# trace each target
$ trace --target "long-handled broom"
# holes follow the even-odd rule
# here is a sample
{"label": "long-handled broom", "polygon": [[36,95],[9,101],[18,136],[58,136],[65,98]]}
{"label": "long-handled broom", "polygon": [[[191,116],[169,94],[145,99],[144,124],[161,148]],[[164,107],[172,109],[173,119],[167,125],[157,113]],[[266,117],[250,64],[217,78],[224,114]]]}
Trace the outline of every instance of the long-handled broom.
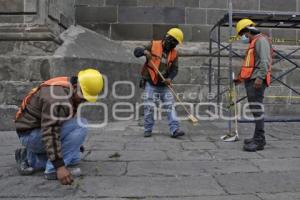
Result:
{"label": "long-handled broom", "polygon": [[[238,121],[237,117],[238,119],[237,112],[237,96],[236,87],[234,83],[233,85],[233,94],[231,94],[234,105],[234,120],[235,128],[234,132],[229,133],[221,137],[221,141],[222,140],[225,142],[234,142],[239,140],[238,128],[238,124],[237,119]],[[234,80],[235,76],[234,73],[232,75]]]}
{"label": "long-handled broom", "polygon": [[[198,123],[198,119],[194,116],[191,113],[184,105],[182,101],[180,99],[172,86],[173,85],[167,85],[167,86],[170,90],[172,93],[176,98],[178,102],[182,103],[182,105],[185,111],[188,115],[189,120],[194,124]],[[152,64],[152,68],[154,68],[162,80],[165,82],[166,80],[159,70],[155,65],[151,59],[150,62],[151,66]]]}

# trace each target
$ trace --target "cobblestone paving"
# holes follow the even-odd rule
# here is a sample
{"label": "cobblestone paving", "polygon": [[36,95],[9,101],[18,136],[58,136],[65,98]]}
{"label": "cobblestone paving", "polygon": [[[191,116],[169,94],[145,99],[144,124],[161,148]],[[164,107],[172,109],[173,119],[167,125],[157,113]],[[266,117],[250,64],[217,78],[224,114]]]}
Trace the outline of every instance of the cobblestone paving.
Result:
{"label": "cobblestone paving", "polygon": [[[201,122],[196,127],[186,122],[182,122],[182,129],[188,133],[180,139],[169,138],[167,125],[161,121],[156,124],[153,137],[149,138],[143,138],[143,128],[135,121],[129,122],[115,122],[102,129],[96,130],[92,129],[85,144],[86,150],[83,161],[80,165],[84,175],[76,180],[72,186],[62,186],[56,181],[48,181],[43,178],[41,171],[32,176],[19,176],[16,169],[13,153],[15,148],[20,146],[15,132],[0,132],[0,198],[5,199],[19,198],[24,199],[81,199],[93,199],[98,198],[108,200],[143,199],[182,200],[288,200],[300,200],[300,125],[296,123],[272,123],[266,124],[266,128],[268,143],[264,151],[249,153],[242,151],[242,141],[231,143],[225,143],[219,140],[220,136],[226,133],[226,124],[219,122]],[[251,136],[253,129],[253,124],[239,124],[239,131],[242,139]],[[117,154],[121,155],[116,157],[111,155]]]}

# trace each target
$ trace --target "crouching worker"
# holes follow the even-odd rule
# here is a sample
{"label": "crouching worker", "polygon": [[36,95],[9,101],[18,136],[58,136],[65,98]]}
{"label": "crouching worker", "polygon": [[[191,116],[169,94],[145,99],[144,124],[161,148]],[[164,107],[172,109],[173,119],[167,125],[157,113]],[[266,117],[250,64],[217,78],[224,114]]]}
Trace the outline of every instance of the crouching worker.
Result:
{"label": "crouching worker", "polygon": [[[141,87],[145,88],[144,116],[144,137],[151,137],[152,133],[152,129],[154,125],[154,107],[160,99],[162,101],[167,113],[168,118],[168,122],[171,134],[171,137],[175,138],[184,135],[185,133],[179,129],[179,124],[176,113],[174,105],[174,98],[171,92],[167,86],[171,84],[173,79],[175,78],[178,72],[178,57],[176,49],[175,49],[177,45],[183,41],[183,33],[180,29],[176,28],[171,28],[163,40],[153,41],[148,45],[144,47],[137,47],[134,51],[134,56],[139,57],[146,56],[146,62],[142,70],[142,80]],[[164,82],[158,73],[158,69],[164,77],[165,81]]]}
{"label": "crouching worker", "polygon": [[19,110],[16,115],[15,123],[17,133],[21,143],[26,148],[16,149],[15,156],[18,170],[21,175],[29,175],[38,170],[45,169],[44,176],[49,180],[58,179],[63,185],[72,184],[73,180],[73,175],[78,174],[79,168],[72,173],[72,170],[66,167],[78,164],[80,160],[80,150],[87,135],[87,121],[83,118],[79,118],[75,116],[79,104],[86,101],[91,102],[96,102],[97,96],[103,89],[103,78],[99,71],[92,69],[87,69],[79,72],[78,76],[70,77],[57,77],[44,82],[39,87],[35,88],[25,97]]}

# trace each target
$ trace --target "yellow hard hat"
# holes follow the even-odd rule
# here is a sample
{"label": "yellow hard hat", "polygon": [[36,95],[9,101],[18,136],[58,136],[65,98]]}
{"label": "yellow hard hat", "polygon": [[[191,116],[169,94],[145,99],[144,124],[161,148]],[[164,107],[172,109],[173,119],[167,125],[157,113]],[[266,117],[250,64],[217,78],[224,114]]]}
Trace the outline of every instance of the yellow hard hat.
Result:
{"label": "yellow hard hat", "polygon": [[177,28],[173,28],[171,29],[166,33],[169,35],[173,37],[181,44],[182,44],[184,37],[184,35],[181,29]]}
{"label": "yellow hard hat", "polygon": [[236,25],[236,31],[239,36],[240,31],[249,26],[253,26],[257,25],[251,20],[246,18],[244,19],[242,19],[239,21],[238,22]]}
{"label": "yellow hard hat", "polygon": [[96,102],[98,94],[102,91],[104,83],[103,77],[102,76],[100,72],[94,69],[87,69],[80,71],[78,74],[78,81],[84,98],[89,102]]}

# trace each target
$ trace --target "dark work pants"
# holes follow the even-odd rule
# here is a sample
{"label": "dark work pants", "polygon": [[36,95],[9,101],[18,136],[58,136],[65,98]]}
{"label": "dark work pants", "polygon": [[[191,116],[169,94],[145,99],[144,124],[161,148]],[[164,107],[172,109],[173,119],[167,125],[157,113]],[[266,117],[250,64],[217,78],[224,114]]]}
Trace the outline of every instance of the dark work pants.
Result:
{"label": "dark work pants", "polygon": [[254,86],[255,79],[251,79],[253,80],[249,80],[245,81],[245,85],[249,106],[251,111],[254,117],[255,123],[255,129],[253,139],[257,142],[259,143],[265,141],[264,121],[264,113],[263,102],[266,85],[264,81],[261,87],[257,89]]}

